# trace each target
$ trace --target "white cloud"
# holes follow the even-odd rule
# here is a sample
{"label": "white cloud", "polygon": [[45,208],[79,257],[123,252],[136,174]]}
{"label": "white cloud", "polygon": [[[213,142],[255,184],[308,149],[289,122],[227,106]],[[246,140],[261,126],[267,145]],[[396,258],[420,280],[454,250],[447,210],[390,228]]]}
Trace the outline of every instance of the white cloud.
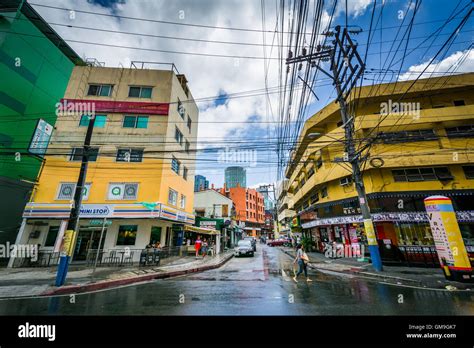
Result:
{"label": "white cloud", "polygon": [[[440,76],[447,72],[452,72],[461,73],[474,71],[474,49],[469,49],[471,50],[459,51],[452,54],[448,57],[440,61],[436,61],[429,65],[430,60],[427,61],[418,65],[410,66],[407,71],[399,76],[398,80],[402,81],[416,79],[426,67],[426,71],[419,78],[424,78]],[[439,72],[439,74],[435,73]]]}

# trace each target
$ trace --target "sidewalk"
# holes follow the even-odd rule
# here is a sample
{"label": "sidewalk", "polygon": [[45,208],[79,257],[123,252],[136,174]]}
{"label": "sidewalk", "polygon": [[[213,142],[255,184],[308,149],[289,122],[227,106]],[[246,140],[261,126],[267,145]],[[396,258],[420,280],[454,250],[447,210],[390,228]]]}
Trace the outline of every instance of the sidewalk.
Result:
{"label": "sidewalk", "polygon": [[233,257],[233,251],[228,251],[214,257],[201,258],[196,260],[195,257],[183,257],[163,266],[151,267],[141,267],[117,268],[105,267],[97,268],[94,277],[91,269],[74,269],[74,264],[69,270],[66,285],[58,288],[54,286],[56,274],[56,268],[16,268],[10,269],[6,268],[0,269],[0,299],[25,297],[59,295],[71,294],[112,288],[135,283],[178,276],[190,273],[199,272],[220,267]]}
{"label": "sidewalk", "polygon": [[[446,280],[442,272],[439,268],[427,268],[394,266],[384,266],[383,272],[376,272],[371,264],[366,262],[360,262],[355,258],[342,258],[334,259],[325,257],[324,254],[316,252],[307,252],[310,262],[307,267],[323,272],[337,272],[384,282],[404,286],[420,287],[424,288],[448,290],[474,290],[474,284],[465,283],[450,281]],[[294,248],[282,247],[281,251],[294,258],[296,254]]]}

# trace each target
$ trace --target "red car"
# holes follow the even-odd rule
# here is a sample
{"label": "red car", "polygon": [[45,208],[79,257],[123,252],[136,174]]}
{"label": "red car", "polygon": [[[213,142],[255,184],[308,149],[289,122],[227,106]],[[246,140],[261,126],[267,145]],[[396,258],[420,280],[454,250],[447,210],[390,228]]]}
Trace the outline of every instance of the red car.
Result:
{"label": "red car", "polygon": [[267,245],[274,247],[272,246],[282,246],[287,243],[288,243],[288,240],[286,239],[276,239],[274,240],[269,241],[268,240]]}

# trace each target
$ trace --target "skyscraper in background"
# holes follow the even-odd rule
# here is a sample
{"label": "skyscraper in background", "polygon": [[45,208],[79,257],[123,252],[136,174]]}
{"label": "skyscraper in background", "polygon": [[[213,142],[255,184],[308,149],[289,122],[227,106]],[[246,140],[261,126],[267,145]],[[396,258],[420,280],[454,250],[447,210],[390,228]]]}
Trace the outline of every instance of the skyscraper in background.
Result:
{"label": "skyscraper in background", "polygon": [[256,190],[263,195],[264,199],[264,202],[265,210],[270,210],[274,209],[274,203],[268,191],[268,187],[266,186],[259,186]]}
{"label": "skyscraper in background", "polygon": [[197,192],[208,189],[209,187],[209,182],[204,176],[200,175],[196,175],[195,177],[194,188],[194,192]]}
{"label": "skyscraper in background", "polygon": [[225,170],[225,183],[227,188],[234,188],[238,186],[242,187],[246,187],[246,172],[245,168],[237,166],[233,166],[231,167],[227,167]]}

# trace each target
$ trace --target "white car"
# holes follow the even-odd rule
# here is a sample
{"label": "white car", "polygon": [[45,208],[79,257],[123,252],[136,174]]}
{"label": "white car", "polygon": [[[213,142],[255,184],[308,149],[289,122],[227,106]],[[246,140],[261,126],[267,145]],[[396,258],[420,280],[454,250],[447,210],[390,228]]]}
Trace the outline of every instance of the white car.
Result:
{"label": "white car", "polygon": [[234,250],[234,256],[236,256],[249,255],[253,257],[254,255],[254,249],[251,241],[249,240],[240,240]]}

